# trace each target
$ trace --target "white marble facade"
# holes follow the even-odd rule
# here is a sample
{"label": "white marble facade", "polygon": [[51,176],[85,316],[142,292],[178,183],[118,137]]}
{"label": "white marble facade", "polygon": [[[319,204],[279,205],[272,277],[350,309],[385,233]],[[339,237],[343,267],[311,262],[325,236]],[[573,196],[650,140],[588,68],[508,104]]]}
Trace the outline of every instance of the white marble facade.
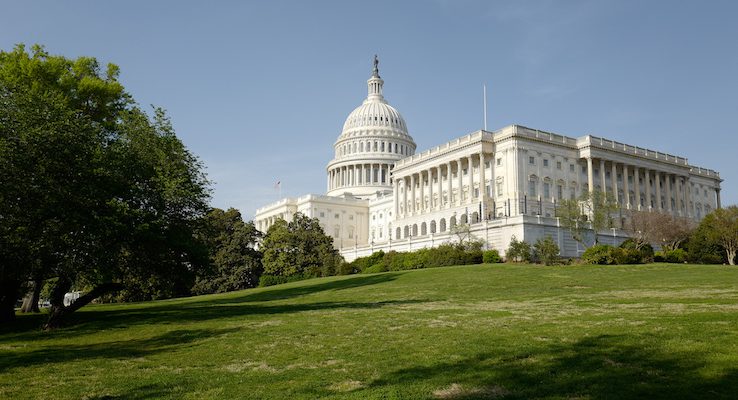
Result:
{"label": "white marble facade", "polygon": [[[368,98],[348,116],[340,136],[334,145],[335,155],[327,167],[327,195],[309,195],[298,198],[287,198],[256,210],[255,224],[264,233],[277,217],[288,219],[297,211],[317,219],[348,261],[380,249],[406,251],[456,240],[449,231],[456,223],[468,223],[474,236],[485,241],[486,248],[496,248],[503,254],[512,236],[531,242],[543,236],[551,236],[558,242],[564,256],[578,256],[582,250],[559,225],[554,213],[558,200],[578,197],[586,190],[598,190],[612,194],[621,205],[620,218],[630,209],[661,211],[698,220],[720,205],[720,175],[715,171],[691,165],[686,158],[621,143],[590,135],[574,138],[512,124],[496,131],[476,131],[415,155],[416,146],[401,115],[387,103],[382,94],[383,84],[375,61],[374,71],[368,82]],[[613,230],[601,233],[600,241],[618,243],[626,237],[622,231]]]}

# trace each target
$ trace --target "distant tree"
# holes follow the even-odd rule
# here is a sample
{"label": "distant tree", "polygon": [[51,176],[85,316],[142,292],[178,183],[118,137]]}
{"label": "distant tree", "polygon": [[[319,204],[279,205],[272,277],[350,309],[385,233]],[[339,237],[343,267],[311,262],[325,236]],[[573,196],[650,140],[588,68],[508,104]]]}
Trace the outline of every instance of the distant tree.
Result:
{"label": "distant tree", "polygon": [[722,246],[726,253],[728,264],[735,265],[738,248],[738,206],[733,205],[728,207],[717,209],[710,213],[702,220],[701,224],[705,229],[709,240]]}
{"label": "distant tree", "polygon": [[265,236],[260,247],[263,255],[264,274],[282,276],[287,277],[301,275],[308,277],[313,277],[335,275],[344,261],[333,245],[333,239],[325,234],[317,219],[308,217],[300,213],[296,213],[291,222],[280,219],[271,226]]}
{"label": "distant tree", "polygon": [[586,232],[593,231],[594,241],[593,245],[598,243],[598,233],[614,226],[614,221],[612,216],[618,209],[618,204],[610,193],[603,193],[597,189],[591,192],[585,191],[578,200],[562,200],[557,208],[557,216],[562,226],[569,231],[574,240],[586,247],[592,244],[586,243]]}
{"label": "distant tree", "polygon": [[657,235],[657,219],[659,216],[654,213],[646,211],[642,211],[633,209],[628,212],[627,222],[623,227],[632,240],[633,246],[635,249],[640,251],[645,246],[655,242],[654,239]]}
{"label": "distant tree", "polygon": [[675,216],[665,212],[649,211],[641,211],[631,210],[629,214],[628,222],[625,226],[625,230],[630,234],[638,251],[646,244],[658,244],[666,251],[671,251],[676,249],[683,242],[688,239],[695,226],[691,219]]}
{"label": "distant tree", "polygon": [[535,255],[535,258],[546,265],[551,265],[555,264],[559,257],[560,250],[557,244],[549,235],[544,238],[539,238],[533,246],[533,250]]}
{"label": "distant tree", "polygon": [[261,253],[254,248],[260,239],[261,235],[252,222],[244,222],[239,211],[231,208],[226,211],[215,208],[204,218],[203,225],[199,233],[207,247],[210,261],[209,268],[203,270],[197,276],[193,291],[198,294],[226,292],[254,287],[258,285],[260,276],[263,270],[261,259]]}

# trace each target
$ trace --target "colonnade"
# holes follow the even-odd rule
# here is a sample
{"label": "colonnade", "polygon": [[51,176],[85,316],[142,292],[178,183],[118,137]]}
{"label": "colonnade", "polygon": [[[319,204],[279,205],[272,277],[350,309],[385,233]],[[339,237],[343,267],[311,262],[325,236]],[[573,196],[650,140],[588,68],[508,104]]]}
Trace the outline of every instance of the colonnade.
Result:
{"label": "colonnade", "polygon": [[[397,216],[408,216],[441,210],[481,201],[487,198],[485,170],[485,160],[490,157],[481,152],[469,155],[402,176],[395,176],[394,183],[394,211]],[[478,168],[477,173],[474,172],[475,161]],[[467,175],[462,174],[465,166],[467,170]],[[456,172],[456,177],[452,176]]]}
{"label": "colonnade", "polygon": [[347,165],[334,168],[328,172],[327,183],[328,191],[343,187],[361,186],[382,185],[386,186],[390,184],[390,173],[393,164],[385,163],[361,163],[359,164]]}
{"label": "colonnade", "polygon": [[[690,217],[696,215],[694,208],[696,203],[692,199],[691,186],[688,173],[680,174],[657,170],[645,167],[602,159],[598,159],[600,189],[604,195],[610,192],[615,200],[627,209],[667,212],[677,216]],[[588,190],[591,194],[595,189],[594,174],[594,166],[595,160],[591,157],[586,157]],[[609,164],[610,180],[609,186],[606,177]],[[622,178],[620,184],[618,180],[619,172]],[[632,187],[629,179],[632,175]]]}

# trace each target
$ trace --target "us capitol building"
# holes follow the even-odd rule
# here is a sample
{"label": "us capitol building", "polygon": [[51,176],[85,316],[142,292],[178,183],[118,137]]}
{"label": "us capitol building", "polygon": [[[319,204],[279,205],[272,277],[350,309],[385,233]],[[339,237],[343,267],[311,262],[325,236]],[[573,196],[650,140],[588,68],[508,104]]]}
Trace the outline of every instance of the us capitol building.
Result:
{"label": "us capitol building", "polygon": [[[484,240],[486,248],[495,248],[503,255],[512,237],[532,243],[546,235],[558,242],[563,257],[579,256],[583,250],[555,217],[556,203],[561,200],[578,198],[585,191],[610,192],[621,206],[620,219],[628,209],[661,211],[698,220],[720,205],[720,175],[715,171],[691,165],[685,158],[589,135],[575,138],[512,124],[495,131],[476,131],[419,153],[402,116],[383,96],[383,84],[375,57],[373,73],[368,82],[368,97],[349,114],[334,145],[334,157],[327,165],[326,195],[310,194],[295,198],[285,198],[256,210],[254,222],[263,233],[279,218],[289,221],[297,211],[317,220],[348,262],[379,250],[409,251],[458,240],[451,230],[456,224],[467,223],[474,238]],[[599,234],[600,243],[618,244],[628,236],[625,232],[613,229]]]}

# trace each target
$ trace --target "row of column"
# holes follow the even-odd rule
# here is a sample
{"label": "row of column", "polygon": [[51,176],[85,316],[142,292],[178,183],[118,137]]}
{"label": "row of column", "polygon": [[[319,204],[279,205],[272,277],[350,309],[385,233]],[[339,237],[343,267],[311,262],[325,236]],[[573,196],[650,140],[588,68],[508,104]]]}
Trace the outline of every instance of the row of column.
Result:
{"label": "row of column", "polygon": [[[402,177],[396,177],[394,184],[394,205],[395,215],[402,215],[406,216],[433,211],[471,203],[476,199],[483,201],[486,197],[485,158],[485,153],[475,153],[468,156],[460,158]],[[455,165],[456,176],[456,196],[454,196],[453,174]],[[478,161],[478,173],[476,177],[473,171],[474,159]],[[474,188],[476,181],[479,188],[479,195],[475,197]],[[468,173],[464,182],[463,168],[466,163]],[[428,191],[428,202],[426,205],[426,187]],[[446,188],[444,192],[444,176]],[[464,183],[468,185],[464,191]],[[400,187],[404,189],[401,195]],[[444,193],[447,197],[444,202]],[[432,182],[435,177],[437,182]]]}
{"label": "row of column", "polygon": [[327,181],[327,185],[328,191],[339,188],[363,185],[388,185],[390,180],[391,164],[378,164],[373,163],[369,164],[360,164],[343,166],[335,168],[329,171]]}
{"label": "row of column", "polygon": [[[616,202],[623,203],[627,209],[666,211],[675,215],[686,216],[696,215],[693,209],[694,203],[690,201],[692,197],[688,175],[674,174],[642,167],[609,161],[610,167],[610,190]],[[599,159],[599,179],[602,193],[607,195],[606,163],[605,159]],[[591,194],[595,190],[594,179],[593,158],[587,157],[587,169],[588,189]],[[624,199],[619,199],[620,194],[618,185],[617,176],[619,170],[622,171],[622,190]],[[630,184],[627,178],[633,174],[633,185],[634,199],[630,199]],[[641,190],[641,177],[643,177],[643,194]]]}

